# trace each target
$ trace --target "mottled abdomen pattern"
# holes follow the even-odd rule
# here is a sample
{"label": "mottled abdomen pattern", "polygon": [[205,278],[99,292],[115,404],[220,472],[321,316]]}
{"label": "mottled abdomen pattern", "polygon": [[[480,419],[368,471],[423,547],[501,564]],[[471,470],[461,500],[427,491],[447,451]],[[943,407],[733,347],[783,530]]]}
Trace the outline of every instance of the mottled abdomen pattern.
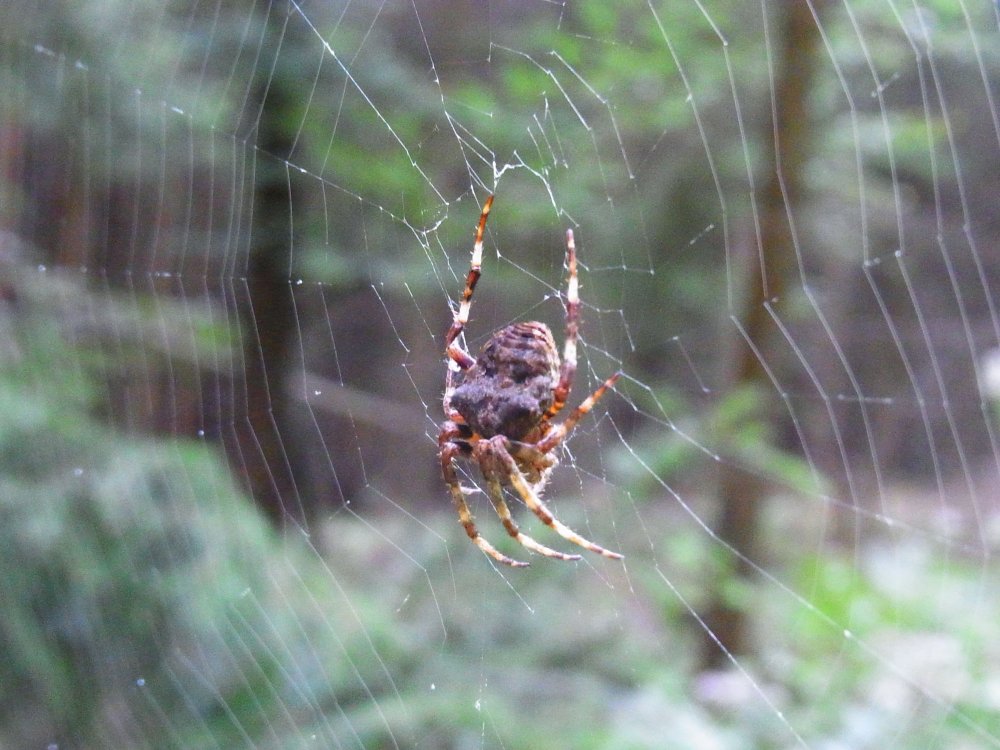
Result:
{"label": "mottled abdomen pattern", "polygon": [[512,440],[531,440],[553,402],[553,389],[558,381],[560,362],[552,333],[544,323],[532,321],[512,324],[494,333],[479,352],[475,365],[465,372],[463,379],[452,395],[451,404],[474,432],[485,438],[502,435]]}

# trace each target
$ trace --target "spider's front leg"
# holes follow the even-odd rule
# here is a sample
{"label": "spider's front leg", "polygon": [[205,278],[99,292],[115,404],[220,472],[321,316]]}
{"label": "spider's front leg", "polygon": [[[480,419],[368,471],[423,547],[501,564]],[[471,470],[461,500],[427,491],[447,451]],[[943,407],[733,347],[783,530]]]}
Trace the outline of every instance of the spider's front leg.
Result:
{"label": "spider's front leg", "polygon": [[[523,546],[530,550],[548,557],[569,561],[581,560],[581,555],[562,553],[539,543],[531,537],[520,531],[503,497],[503,492],[500,480],[493,469],[488,467],[484,471],[487,484],[487,493],[504,527],[510,536]],[[492,447],[491,441],[483,441],[478,444],[484,446],[483,450],[491,452],[498,450]],[[488,456],[483,463],[489,467],[490,460]]]}
{"label": "spider's front leg", "polygon": [[461,523],[472,542],[484,552],[499,562],[512,567],[527,567],[529,563],[515,560],[501,553],[480,535],[466,500],[455,469],[455,459],[469,451],[467,446],[453,440],[461,434],[458,425],[452,422],[446,422],[442,427],[439,438],[439,453],[444,480],[449,487],[455,507]]}
{"label": "spider's front leg", "polygon": [[531,511],[545,524],[569,541],[592,552],[614,559],[623,559],[623,555],[606,549],[586,539],[557,519],[538,496],[507,449],[505,444],[507,439],[500,435],[487,441],[491,452],[501,463],[511,485],[517,492]]}

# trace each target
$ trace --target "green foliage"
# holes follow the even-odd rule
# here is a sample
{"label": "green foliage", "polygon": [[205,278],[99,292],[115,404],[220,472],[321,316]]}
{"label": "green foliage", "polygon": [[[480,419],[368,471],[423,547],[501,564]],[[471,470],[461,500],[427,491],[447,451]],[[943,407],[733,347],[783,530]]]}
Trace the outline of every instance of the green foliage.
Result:
{"label": "green foliage", "polygon": [[695,414],[692,406],[674,392],[665,389],[657,394],[647,394],[648,404],[643,404],[653,412],[671,416],[669,423],[672,429],[664,439],[661,429],[648,438],[641,436],[635,441],[642,460],[637,464],[626,451],[619,452],[614,463],[615,468],[626,476],[629,486],[641,489],[640,494],[658,495],[661,480],[669,483],[714,471],[712,458],[707,456],[705,446],[711,446],[717,455],[755,475],[768,478],[776,484],[807,494],[822,493],[826,484],[804,458],[779,446],[774,436],[774,399],[755,385],[734,389],[720,399],[708,410]]}
{"label": "green foliage", "polygon": [[[684,622],[704,604],[705,584],[725,571],[718,544],[681,517],[654,519],[667,505],[646,506],[645,522],[674,530],[645,561],[639,553],[615,592],[583,566],[537,564],[506,589],[480,553],[457,533],[455,544],[441,545],[441,535],[455,530],[452,518],[421,547],[408,516],[374,526],[340,515],[307,546],[296,533],[279,540],[232,485],[222,464],[204,444],[177,440],[135,440],[110,429],[91,414],[100,391],[78,366],[89,359],[65,340],[49,305],[33,305],[28,286],[3,321],[7,360],[0,379],[0,584],[6,605],[0,618],[0,710],[5,744],[120,745],[119,729],[168,747],[301,746],[313,735],[368,747],[401,746],[537,748],[554,744],[583,748],[785,747],[789,730],[757,693],[768,695],[788,723],[812,745],[836,742],[859,748],[884,746],[903,725],[916,737],[926,728],[955,746],[1000,723],[982,685],[996,656],[995,633],[975,627],[953,627],[955,614],[970,606],[1000,610],[983,570],[926,545],[874,540],[864,561],[833,550],[804,560],[794,555],[771,569],[805,600],[764,581],[732,581],[731,600],[750,614],[759,650],[740,658],[741,671],[697,675],[695,634]],[[744,392],[725,402],[709,421],[726,433],[746,432],[732,445],[754,457],[766,435],[755,419],[756,397]],[[427,581],[426,570],[453,570],[454,589]],[[387,555],[386,537],[406,535],[408,555]],[[641,528],[622,528],[625,549],[642,550]],[[948,706],[928,701],[923,689],[948,699]],[[776,541],[790,537],[787,528],[768,529]]]}
{"label": "green foliage", "polygon": [[262,527],[249,522],[243,501],[227,481],[219,463],[203,446],[177,443],[170,447],[117,435],[89,415],[98,391],[81,366],[87,360],[69,345],[44,293],[61,282],[24,283],[3,319],[2,336],[9,354],[0,376],[0,530],[4,554],[0,560],[4,613],[0,616],[2,712],[17,737],[62,737],[74,743],[93,736],[109,690],[120,691],[160,665],[166,645],[202,637],[222,615],[226,604],[260,579],[252,567],[240,564],[233,550],[263,543]]}
{"label": "green foliage", "polygon": [[[833,553],[805,558],[795,564],[793,587],[809,595],[809,608],[774,607],[770,596],[759,601],[762,623],[762,652],[775,656],[789,648],[794,650],[782,659],[793,666],[786,686],[803,701],[803,714],[818,734],[852,747],[881,747],[898,737],[904,725],[906,737],[937,736],[942,747],[976,747],[981,740],[980,731],[995,733],[1000,726],[1000,715],[993,699],[982,690],[983,663],[995,657],[995,634],[955,627],[956,612],[971,608],[1000,613],[997,584],[984,581],[975,560],[952,560],[933,544],[910,541],[901,545],[887,538],[872,542],[864,559]],[[882,658],[873,659],[873,648]]]}
{"label": "green foliage", "polygon": [[753,473],[805,493],[821,493],[824,488],[808,462],[800,455],[778,447],[774,436],[776,400],[756,385],[734,389],[721,399],[708,420],[705,439],[709,445],[724,446],[720,453]]}
{"label": "green foliage", "polygon": [[[0,313],[0,340],[6,353],[0,377],[0,598],[4,603],[0,625],[0,743],[12,746],[118,746],[116,731],[160,738],[159,747],[233,746],[245,736],[295,737],[303,728],[281,718],[291,693],[306,691],[320,707],[370,700],[358,694],[356,666],[371,655],[372,643],[401,670],[406,660],[392,631],[369,623],[389,623],[380,604],[361,591],[351,591],[351,608],[370,607],[365,628],[330,628],[336,617],[322,565],[294,545],[287,550],[230,479],[227,468],[210,446],[193,441],[143,439],[121,434],[95,417],[107,362],[68,341],[59,299],[86,303],[87,292],[60,279],[20,269],[16,296]],[[363,683],[373,693],[390,690],[382,673],[365,665]],[[284,589],[297,591],[297,600],[289,601]],[[385,730],[376,725],[370,731],[373,737]]]}
{"label": "green foliage", "polygon": [[[893,740],[901,747],[920,747],[928,732],[942,732],[948,747],[976,746],[979,728],[991,729],[999,721],[990,697],[981,691],[996,651],[995,633],[955,630],[955,609],[983,606],[1000,612],[1000,597],[981,598],[985,582],[975,563],[950,561],[931,545],[896,546],[891,538],[872,539],[865,560],[837,550],[769,568],[789,589],[761,580],[737,583],[733,593],[748,610],[756,648],[738,658],[741,669],[697,673],[697,630],[678,594],[697,612],[704,606],[705,581],[715,577],[718,546],[697,529],[686,528],[680,519],[663,517],[655,525],[676,529],[652,560],[631,560],[627,596],[607,592],[608,581],[623,585],[610,568],[595,575],[583,567],[538,564],[519,574],[511,591],[497,584],[497,576],[478,551],[459,536],[444,559],[439,535],[428,533],[426,548],[407,542],[420,565],[403,555],[386,555],[379,538],[412,535],[412,524],[401,519],[375,529],[341,518],[332,530],[339,547],[338,581],[350,581],[352,602],[358,591],[379,587],[383,601],[403,603],[390,617],[403,641],[402,651],[386,650],[396,681],[405,708],[394,717],[397,738],[414,736],[442,747],[460,747],[465,740],[487,747],[530,748],[555,745],[586,748],[782,748],[790,746],[789,725],[812,747],[827,743],[874,750]],[[450,563],[455,585],[428,587],[422,571],[442,569]],[[771,528],[766,542],[779,547],[791,536],[788,528]],[[641,534],[624,529],[626,549],[641,550]],[[929,695],[945,696],[950,704],[933,703]],[[661,509],[644,512],[647,522]],[[873,660],[872,648],[887,658]],[[378,618],[365,622],[381,628]]]}

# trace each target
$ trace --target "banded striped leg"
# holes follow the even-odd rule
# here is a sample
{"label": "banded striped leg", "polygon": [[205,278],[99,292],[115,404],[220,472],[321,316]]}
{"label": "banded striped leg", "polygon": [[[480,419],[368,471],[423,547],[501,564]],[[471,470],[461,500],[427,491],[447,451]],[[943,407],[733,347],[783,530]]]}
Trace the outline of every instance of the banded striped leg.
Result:
{"label": "banded striped leg", "polygon": [[461,367],[465,370],[474,363],[474,359],[461,346],[454,343],[468,322],[471,306],[471,300],[477,283],[481,275],[481,271],[483,251],[483,239],[487,220],[495,196],[491,195],[485,201],[477,226],[469,272],[468,272],[458,311],[455,315],[451,326],[445,336],[445,346],[447,355]]}
{"label": "banded striped leg", "polygon": [[623,555],[606,549],[586,539],[555,518],[551,512],[531,487],[511,456],[501,444],[495,451],[495,455],[502,461],[508,473],[511,484],[521,497],[532,512],[545,524],[569,541],[590,551],[612,559],[623,559]]}
{"label": "banded striped leg", "polygon": [[580,555],[559,552],[539,543],[529,536],[521,532],[512,517],[508,506],[503,498],[501,482],[495,477],[489,477],[487,481],[487,492],[496,511],[509,535],[528,549],[548,557],[569,561],[573,561],[581,559]]}
{"label": "banded striped leg", "polygon": [[553,391],[553,402],[546,414],[546,418],[551,418],[561,411],[565,404],[571,389],[577,366],[577,342],[579,327],[579,313],[580,305],[575,242],[572,229],[566,229],[566,263],[568,270],[566,301],[564,351],[559,380]]}
{"label": "banded striped leg", "polygon": [[534,446],[543,453],[547,453],[557,446],[570,432],[581,418],[587,414],[608,389],[612,387],[623,373],[619,372],[610,377],[572,412],[563,422],[556,425]]}
{"label": "banded striped leg", "polygon": [[546,483],[550,472],[558,463],[556,456],[550,453],[546,454],[538,450],[535,444],[525,443],[508,439],[506,446],[510,454],[514,457],[529,483],[539,492]]}
{"label": "banded striped leg", "polygon": [[444,478],[450,489],[453,501],[459,516],[460,521],[470,539],[484,552],[499,562],[512,567],[527,567],[528,563],[512,559],[500,552],[481,536],[475,524],[474,519],[466,501],[454,465],[454,459],[463,452],[458,443],[446,442],[441,446],[440,457]]}
{"label": "banded striped leg", "polygon": [[477,226],[470,266],[458,311],[454,316],[453,321],[445,336],[445,352],[449,359],[443,403],[445,414],[451,417],[450,399],[454,390],[453,381],[455,372],[467,370],[475,364],[475,358],[466,351],[456,340],[468,322],[471,308],[471,300],[477,283],[481,275],[483,248],[483,240],[486,223],[494,198],[491,194],[485,201]]}

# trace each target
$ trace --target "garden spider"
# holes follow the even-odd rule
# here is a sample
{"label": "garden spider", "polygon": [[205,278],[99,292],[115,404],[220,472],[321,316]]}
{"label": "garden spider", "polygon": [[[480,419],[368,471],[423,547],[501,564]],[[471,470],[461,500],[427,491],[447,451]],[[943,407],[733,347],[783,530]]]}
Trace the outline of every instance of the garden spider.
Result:
{"label": "garden spider", "polygon": [[[503,483],[511,486],[542,522],[573,543],[611,559],[624,557],[587,540],[555,518],[539,496],[557,460],[551,453],[621,374],[612,375],[559,425],[550,421],[565,407],[577,365],[577,340],[580,306],[574,238],[571,228],[566,231],[566,263],[569,271],[566,299],[564,358],[561,363],[552,334],[545,324],[535,321],[511,324],[493,333],[474,359],[457,340],[468,321],[473,292],[481,274],[484,231],[494,196],[490,195],[485,202],[478,222],[470,267],[458,311],[445,337],[448,370],[443,405],[447,420],[441,426],[438,441],[443,475],[466,533],[481,550],[503,564],[519,568],[529,565],[502,554],[480,535],[464,496],[469,491],[461,487],[454,464],[458,457],[470,458],[479,466],[485,480],[487,493],[508,534],[529,550],[559,560],[579,560],[581,555],[563,553],[542,545],[519,530],[503,497]],[[455,373],[460,373],[460,384],[455,385]]]}

